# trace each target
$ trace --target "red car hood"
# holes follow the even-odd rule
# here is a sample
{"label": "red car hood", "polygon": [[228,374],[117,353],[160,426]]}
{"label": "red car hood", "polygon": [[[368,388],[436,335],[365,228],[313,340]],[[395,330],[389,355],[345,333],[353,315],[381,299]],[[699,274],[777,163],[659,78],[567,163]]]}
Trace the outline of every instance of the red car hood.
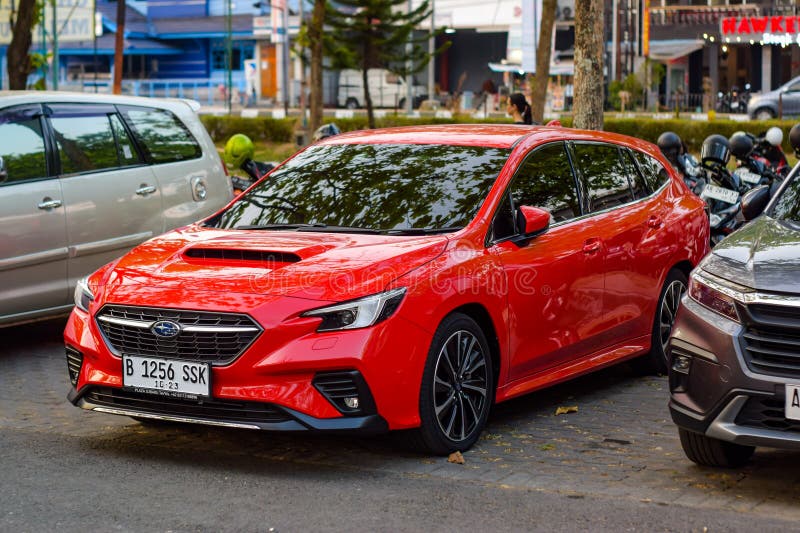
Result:
{"label": "red car hood", "polygon": [[113,293],[126,294],[178,290],[182,293],[205,292],[284,296],[324,301],[342,301],[382,291],[394,279],[432,260],[444,251],[448,239],[442,235],[424,236],[401,236],[283,231],[231,231],[201,228],[193,226],[171,232],[142,244],[120,259],[113,269],[106,273],[106,299],[114,300]]}

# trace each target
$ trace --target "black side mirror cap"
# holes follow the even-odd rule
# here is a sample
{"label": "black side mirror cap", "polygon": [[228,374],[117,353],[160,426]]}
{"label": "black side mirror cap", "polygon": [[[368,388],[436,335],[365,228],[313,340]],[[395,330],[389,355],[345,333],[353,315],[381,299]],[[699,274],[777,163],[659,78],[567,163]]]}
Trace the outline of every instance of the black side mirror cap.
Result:
{"label": "black side mirror cap", "polygon": [[755,188],[749,191],[742,197],[741,204],[742,213],[745,219],[749,221],[757,217],[763,212],[770,200],[770,187],[767,185],[763,185]]}

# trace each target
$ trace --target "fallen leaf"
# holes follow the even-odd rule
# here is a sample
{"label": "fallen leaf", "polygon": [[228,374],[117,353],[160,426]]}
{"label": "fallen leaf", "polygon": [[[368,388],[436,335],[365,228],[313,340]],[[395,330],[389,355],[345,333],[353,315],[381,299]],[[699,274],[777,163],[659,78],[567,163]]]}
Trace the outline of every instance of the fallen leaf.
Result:
{"label": "fallen leaf", "polygon": [[451,453],[448,458],[448,462],[450,463],[459,464],[465,464],[465,461],[463,456],[460,451],[456,451],[456,452]]}
{"label": "fallen leaf", "polygon": [[573,413],[579,412],[578,411],[578,407],[576,406],[569,406],[565,407],[558,407],[555,412],[556,416],[564,414]]}

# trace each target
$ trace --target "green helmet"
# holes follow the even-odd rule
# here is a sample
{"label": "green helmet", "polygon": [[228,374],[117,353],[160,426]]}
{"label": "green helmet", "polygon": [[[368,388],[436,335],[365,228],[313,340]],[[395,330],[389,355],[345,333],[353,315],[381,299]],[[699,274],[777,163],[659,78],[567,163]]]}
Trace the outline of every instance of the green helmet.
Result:
{"label": "green helmet", "polygon": [[232,169],[239,169],[248,160],[253,158],[255,150],[253,143],[249,137],[243,134],[234,134],[226,143],[224,151],[224,160],[227,166]]}

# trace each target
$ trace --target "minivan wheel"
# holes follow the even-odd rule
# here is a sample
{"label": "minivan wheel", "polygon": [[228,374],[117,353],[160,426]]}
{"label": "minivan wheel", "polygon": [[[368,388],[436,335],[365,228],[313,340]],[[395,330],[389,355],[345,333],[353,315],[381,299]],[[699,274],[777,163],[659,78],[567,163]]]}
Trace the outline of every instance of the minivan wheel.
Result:
{"label": "minivan wheel", "polygon": [[355,98],[348,98],[345,105],[346,108],[351,110],[356,109],[359,107],[358,102]]}
{"label": "minivan wheel", "polygon": [[429,453],[444,455],[456,451],[466,451],[476,442],[485,425],[494,397],[494,378],[489,347],[483,331],[471,317],[455,312],[446,318],[437,329],[430,347],[422,379],[419,403],[421,426],[410,435],[414,447]]}
{"label": "minivan wheel", "polygon": [[775,114],[768,108],[761,108],[756,110],[754,114],[754,118],[758,120],[769,120],[775,117]]}
{"label": "minivan wheel", "polygon": [[755,447],[737,444],[708,437],[679,427],[679,435],[682,447],[687,458],[699,465],[705,466],[733,468],[745,465],[754,452]]}
{"label": "minivan wheel", "polygon": [[649,353],[635,361],[634,365],[640,372],[650,374],[666,374],[668,370],[668,361],[667,348],[675,319],[680,304],[680,300],[687,287],[687,278],[680,270],[674,269],[668,273],[657,304],[651,338],[651,348]]}

